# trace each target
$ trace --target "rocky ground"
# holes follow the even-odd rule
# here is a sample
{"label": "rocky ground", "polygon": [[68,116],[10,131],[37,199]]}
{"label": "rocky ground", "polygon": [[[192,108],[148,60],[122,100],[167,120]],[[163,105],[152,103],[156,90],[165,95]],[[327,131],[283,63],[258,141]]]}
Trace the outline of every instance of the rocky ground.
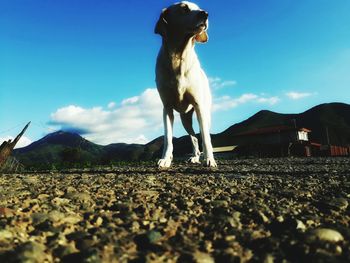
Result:
{"label": "rocky ground", "polygon": [[350,206],[350,158],[295,159],[241,159],[230,161],[219,161],[218,169],[210,169],[178,162],[171,169],[160,171],[154,167],[156,163],[126,165],[110,168],[101,168],[58,172],[7,174],[0,174],[0,262],[224,262],[350,262]]}

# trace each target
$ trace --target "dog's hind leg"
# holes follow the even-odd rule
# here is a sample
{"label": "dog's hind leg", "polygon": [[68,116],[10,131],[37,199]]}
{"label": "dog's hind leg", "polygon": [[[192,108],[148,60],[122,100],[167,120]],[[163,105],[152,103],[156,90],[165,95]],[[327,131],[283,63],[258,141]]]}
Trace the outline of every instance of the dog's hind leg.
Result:
{"label": "dog's hind leg", "polygon": [[184,127],[187,132],[190,136],[190,137],[192,144],[193,153],[192,157],[189,158],[188,162],[193,163],[200,163],[200,152],[198,142],[198,140],[193,129],[192,123],[192,119],[194,111],[194,109],[193,109],[189,111],[190,112],[180,114],[181,120]]}
{"label": "dog's hind leg", "polygon": [[209,167],[218,167],[214,158],[213,151],[209,129],[210,115],[209,116],[210,112],[204,107],[200,105],[196,108],[196,114],[199,122],[203,148],[204,158],[205,165]]}

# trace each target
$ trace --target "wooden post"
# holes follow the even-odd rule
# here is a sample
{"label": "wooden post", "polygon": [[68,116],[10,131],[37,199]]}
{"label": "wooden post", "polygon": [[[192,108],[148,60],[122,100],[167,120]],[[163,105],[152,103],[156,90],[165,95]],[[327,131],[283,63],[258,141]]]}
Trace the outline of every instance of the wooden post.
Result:
{"label": "wooden post", "polygon": [[[0,168],[2,168],[8,158],[11,154],[15,146],[22,136],[27,129],[31,122],[30,121],[16,137],[13,141],[9,140],[10,141],[5,141],[1,144],[0,149]],[[12,168],[12,165],[11,166]]]}

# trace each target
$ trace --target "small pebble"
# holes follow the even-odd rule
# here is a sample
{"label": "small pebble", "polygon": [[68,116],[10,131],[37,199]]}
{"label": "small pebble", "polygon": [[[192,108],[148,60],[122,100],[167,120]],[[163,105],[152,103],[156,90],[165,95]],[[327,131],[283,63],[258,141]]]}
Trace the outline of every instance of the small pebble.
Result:
{"label": "small pebble", "polygon": [[307,233],[306,240],[310,242],[316,241],[318,240],[322,241],[335,242],[343,241],[344,239],[344,237],[337,231],[332,229],[326,228],[317,228],[319,229],[315,229],[311,230]]}
{"label": "small pebble", "polygon": [[195,253],[194,251],[193,258],[194,262],[199,263],[215,263],[214,259],[208,254],[203,252],[197,251]]}

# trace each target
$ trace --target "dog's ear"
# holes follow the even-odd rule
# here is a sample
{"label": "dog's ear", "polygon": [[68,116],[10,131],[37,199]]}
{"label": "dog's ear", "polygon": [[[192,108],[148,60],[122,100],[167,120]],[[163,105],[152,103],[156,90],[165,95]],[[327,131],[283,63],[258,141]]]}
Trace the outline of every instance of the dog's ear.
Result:
{"label": "dog's ear", "polygon": [[168,23],[166,19],[167,10],[168,9],[164,8],[159,18],[158,22],[157,22],[154,30],[155,34],[158,34],[162,36],[162,37],[166,37],[166,35]]}
{"label": "dog's ear", "polygon": [[208,35],[206,31],[203,31],[199,33],[195,36],[195,40],[198,42],[202,43],[206,43],[208,40]]}

